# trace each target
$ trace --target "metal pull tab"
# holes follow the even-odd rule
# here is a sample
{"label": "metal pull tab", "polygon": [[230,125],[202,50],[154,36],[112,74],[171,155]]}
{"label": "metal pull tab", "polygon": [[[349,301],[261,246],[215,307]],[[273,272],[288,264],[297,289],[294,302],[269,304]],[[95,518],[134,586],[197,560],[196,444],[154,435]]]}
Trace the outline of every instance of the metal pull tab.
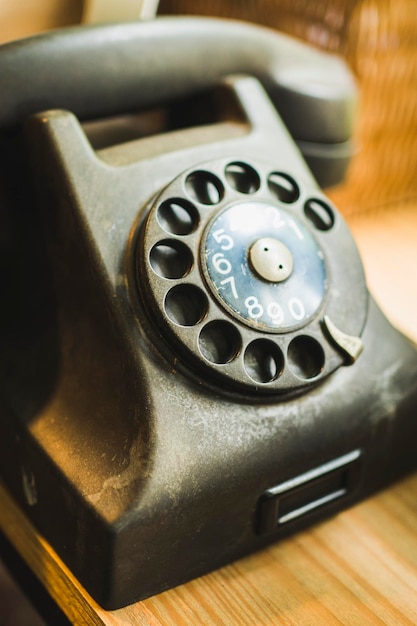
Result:
{"label": "metal pull tab", "polygon": [[338,328],[335,325],[328,316],[324,316],[324,325],[331,339],[336,346],[338,348],[346,355],[351,363],[355,362],[363,351],[363,343],[361,338],[356,336],[352,336],[345,333]]}

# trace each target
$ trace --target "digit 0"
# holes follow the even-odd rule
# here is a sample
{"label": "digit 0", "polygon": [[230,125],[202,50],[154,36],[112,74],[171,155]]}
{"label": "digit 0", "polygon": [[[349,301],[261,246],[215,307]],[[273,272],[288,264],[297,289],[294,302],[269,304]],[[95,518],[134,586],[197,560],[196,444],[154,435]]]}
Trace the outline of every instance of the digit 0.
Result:
{"label": "digit 0", "polygon": [[297,321],[301,321],[305,316],[305,310],[304,306],[302,302],[299,298],[291,298],[288,303],[288,307],[289,311],[293,318]]}

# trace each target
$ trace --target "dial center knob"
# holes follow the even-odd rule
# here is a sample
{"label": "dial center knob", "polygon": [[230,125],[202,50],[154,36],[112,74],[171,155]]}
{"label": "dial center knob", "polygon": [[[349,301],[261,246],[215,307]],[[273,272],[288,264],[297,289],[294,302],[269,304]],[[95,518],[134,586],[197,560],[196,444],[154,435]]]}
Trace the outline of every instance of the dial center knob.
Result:
{"label": "dial center knob", "polygon": [[278,283],[283,281],[291,276],[293,269],[293,257],[287,246],[279,240],[272,237],[262,237],[254,242],[250,248],[249,253],[249,258],[251,265],[261,279],[273,283]]}

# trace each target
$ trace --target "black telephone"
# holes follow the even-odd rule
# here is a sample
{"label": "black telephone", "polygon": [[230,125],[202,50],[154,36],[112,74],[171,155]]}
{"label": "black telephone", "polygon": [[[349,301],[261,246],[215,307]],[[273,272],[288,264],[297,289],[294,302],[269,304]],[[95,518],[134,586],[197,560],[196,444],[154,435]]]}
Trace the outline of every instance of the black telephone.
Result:
{"label": "black telephone", "polygon": [[[0,47],[1,267],[2,278],[0,476],[30,518],[88,590],[106,608],[116,608],[193,578],[352,504],[416,466],[417,352],[410,342],[391,327],[368,294],[360,257],[344,220],[318,187],[339,181],[348,162],[356,94],[353,81],[342,61],[259,27],[215,19],[161,18],[152,22],[63,30]],[[113,116],[146,109],[138,124],[159,132],[113,145],[97,145],[118,122]]]}

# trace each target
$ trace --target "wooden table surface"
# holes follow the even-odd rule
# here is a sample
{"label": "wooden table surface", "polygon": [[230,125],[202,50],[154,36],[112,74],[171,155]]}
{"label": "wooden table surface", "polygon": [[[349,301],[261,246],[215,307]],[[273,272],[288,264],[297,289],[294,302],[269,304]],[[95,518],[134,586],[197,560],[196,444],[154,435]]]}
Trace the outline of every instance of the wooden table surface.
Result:
{"label": "wooden table surface", "polygon": [[107,612],[100,608],[80,586],[56,555],[22,515],[0,485],[0,526],[8,538],[26,560],[72,623],[78,625],[137,626],[240,625],[295,625],[343,624],[350,625],[386,624],[394,626],[417,624],[417,473],[367,501],[311,529],[194,581],[117,611]]}
{"label": "wooden table surface", "polygon": [[[260,625],[293,624],[297,626],[324,624],[364,625],[371,624],[407,625],[417,623],[417,473],[370,499],[313,528],[194,581],[117,611],[106,612],[96,604],[74,578],[43,538],[38,535],[4,489],[0,485],[0,527],[74,624],[117,626],[128,625],[149,626],[176,625]],[[362,252],[370,286],[381,305],[398,326],[417,341],[417,204],[403,203],[378,215],[369,212],[351,217],[350,223]]]}

